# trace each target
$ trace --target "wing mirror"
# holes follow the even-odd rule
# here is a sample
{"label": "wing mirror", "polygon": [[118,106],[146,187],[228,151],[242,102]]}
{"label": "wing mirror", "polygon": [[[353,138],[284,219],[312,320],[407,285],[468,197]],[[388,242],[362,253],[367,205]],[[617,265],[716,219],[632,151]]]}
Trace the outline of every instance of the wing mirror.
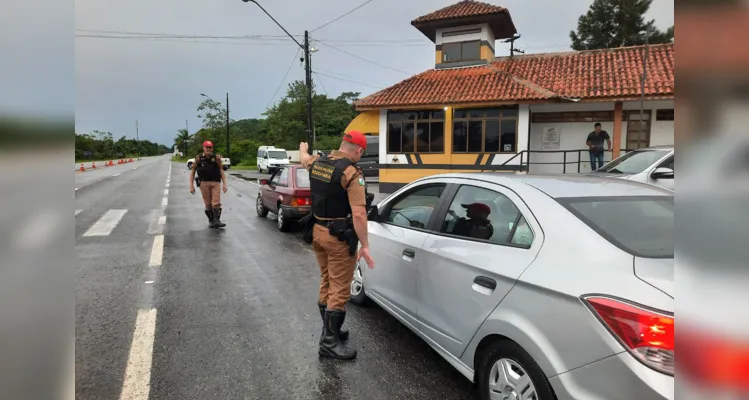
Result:
{"label": "wing mirror", "polygon": [[372,205],[368,210],[367,216],[367,220],[370,221],[378,222],[379,220],[379,211],[377,205]]}
{"label": "wing mirror", "polygon": [[260,179],[258,180],[260,181],[258,181],[261,186],[268,185],[269,182],[268,179],[262,178]]}
{"label": "wing mirror", "polygon": [[651,175],[652,179],[674,179],[674,170],[670,168],[662,167],[660,167],[655,169]]}

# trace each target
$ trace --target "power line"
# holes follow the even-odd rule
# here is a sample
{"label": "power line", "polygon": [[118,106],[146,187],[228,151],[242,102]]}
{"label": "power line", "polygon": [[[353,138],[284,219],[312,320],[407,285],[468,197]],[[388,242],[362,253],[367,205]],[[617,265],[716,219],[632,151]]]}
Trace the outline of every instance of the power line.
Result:
{"label": "power line", "polygon": [[350,14],[362,7],[371,2],[373,0],[368,0],[363,3],[349,11],[330,21],[310,31],[310,33],[314,32],[333,23]]}
{"label": "power line", "polygon": [[328,95],[328,92],[324,85],[323,81],[317,73],[318,72],[313,71],[313,75],[314,73],[316,77],[317,75],[318,81],[323,89],[326,96]]}
{"label": "power line", "polygon": [[277,46],[281,45],[284,46],[291,45],[291,43],[274,43],[252,42],[237,42],[219,41],[197,40],[189,40],[169,38],[167,37],[161,38],[139,37],[112,36],[96,35],[75,35],[78,38],[113,39],[132,40],[164,42],[187,43],[218,44],[242,45],[267,46]]}
{"label": "power line", "polygon": [[325,46],[361,60],[381,67],[408,75],[413,76],[414,74],[401,70],[381,64],[376,62],[346,51],[336,47],[330,44],[323,41],[317,40],[317,41]]}
{"label": "power line", "polygon": [[314,73],[334,79],[357,84],[370,87],[377,89],[382,89],[382,87],[375,86],[365,83],[357,81],[347,79],[335,76],[317,71],[313,71]]}
{"label": "power line", "polygon": [[266,109],[268,109],[275,99],[278,94],[278,93],[283,86],[291,70],[297,61],[297,58],[301,49],[297,49],[297,51],[295,54],[294,58],[285,75],[268,104],[266,105]]}

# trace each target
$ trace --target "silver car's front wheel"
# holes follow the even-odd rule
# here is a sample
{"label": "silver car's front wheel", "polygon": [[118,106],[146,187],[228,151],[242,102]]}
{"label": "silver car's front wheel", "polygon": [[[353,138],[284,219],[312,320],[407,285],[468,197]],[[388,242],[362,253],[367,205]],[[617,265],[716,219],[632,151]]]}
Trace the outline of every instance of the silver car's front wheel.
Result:
{"label": "silver car's front wheel", "polygon": [[489,376],[489,387],[492,400],[503,400],[538,399],[535,388],[528,373],[515,361],[507,358],[502,358],[495,363],[491,369]]}
{"label": "silver car's front wheel", "polygon": [[355,268],[352,281],[350,287],[350,301],[357,305],[362,305],[365,303],[366,297],[364,290],[364,286],[360,263],[357,261]]}

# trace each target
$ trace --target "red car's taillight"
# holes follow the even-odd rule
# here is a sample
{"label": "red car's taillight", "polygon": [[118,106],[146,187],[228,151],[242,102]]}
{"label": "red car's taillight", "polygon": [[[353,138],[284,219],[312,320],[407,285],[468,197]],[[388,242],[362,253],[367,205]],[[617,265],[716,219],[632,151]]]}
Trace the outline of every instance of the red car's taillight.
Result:
{"label": "red car's taillight", "polygon": [[311,201],[309,197],[293,197],[292,200],[292,206],[309,206],[311,205]]}
{"label": "red car's taillight", "polygon": [[715,387],[745,394],[749,394],[749,342],[728,338],[720,334],[707,332],[705,327],[685,327],[680,325],[680,330],[678,339],[680,348],[680,358],[677,366],[680,376],[687,380],[704,387]]}
{"label": "red car's taillight", "polygon": [[660,372],[670,375],[674,375],[674,317],[664,312],[660,312],[611,298],[596,296],[591,296],[583,298],[600,319],[631,354],[644,364]]}

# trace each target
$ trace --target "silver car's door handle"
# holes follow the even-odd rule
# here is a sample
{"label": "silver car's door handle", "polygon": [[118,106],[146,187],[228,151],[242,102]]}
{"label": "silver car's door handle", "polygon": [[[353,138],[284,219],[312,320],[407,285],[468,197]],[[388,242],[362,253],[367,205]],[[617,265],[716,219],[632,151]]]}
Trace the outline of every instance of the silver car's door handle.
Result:
{"label": "silver car's door handle", "polygon": [[405,256],[412,258],[416,257],[415,256],[415,251],[411,249],[404,249],[402,254]]}
{"label": "silver car's door handle", "polygon": [[474,283],[478,285],[493,291],[495,289],[496,289],[497,284],[495,280],[487,277],[481,276],[479,276],[474,279]]}

